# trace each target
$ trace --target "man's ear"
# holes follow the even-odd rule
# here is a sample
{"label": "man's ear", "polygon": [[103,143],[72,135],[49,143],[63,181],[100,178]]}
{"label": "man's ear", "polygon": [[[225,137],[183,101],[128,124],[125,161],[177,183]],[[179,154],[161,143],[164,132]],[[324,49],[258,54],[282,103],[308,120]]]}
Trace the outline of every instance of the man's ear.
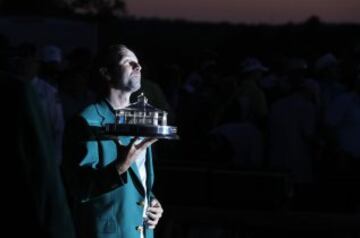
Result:
{"label": "man's ear", "polygon": [[100,75],[106,79],[106,80],[110,81],[111,79],[108,69],[105,67],[101,67],[99,70]]}

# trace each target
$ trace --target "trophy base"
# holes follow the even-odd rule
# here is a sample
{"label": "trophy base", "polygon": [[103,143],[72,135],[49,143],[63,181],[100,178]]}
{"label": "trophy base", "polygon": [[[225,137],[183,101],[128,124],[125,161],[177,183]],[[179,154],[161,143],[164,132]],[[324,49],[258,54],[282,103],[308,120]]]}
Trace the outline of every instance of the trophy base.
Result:
{"label": "trophy base", "polygon": [[177,134],[177,128],[172,126],[164,126],[131,124],[107,124],[103,127],[96,127],[97,133],[101,137],[109,138],[109,139],[120,136],[126,136],[147,137],[157,138],[160,139],[177,140],[180,138]]}

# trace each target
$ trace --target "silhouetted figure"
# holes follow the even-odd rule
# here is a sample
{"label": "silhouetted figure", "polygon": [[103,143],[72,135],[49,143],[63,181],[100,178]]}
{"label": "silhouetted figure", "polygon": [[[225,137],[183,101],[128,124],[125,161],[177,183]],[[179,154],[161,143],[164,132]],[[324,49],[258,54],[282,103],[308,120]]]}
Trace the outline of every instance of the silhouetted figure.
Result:
{"label": "silhouetted figure", "polygon": [[49,129],[41,112],[39,100],[30,82],[19,79],[7,73],[0,72],[0,102],[3,113],[1,120],[3,140],[1,150],[3,156],[2,163],[2,168],[8,172],[2,174],[1,182],[2,202],[2,213],[4,217],[2,233],[11,235],[13,237],[75,238],[72,221],[59,169],[54,158],[54,146],[50,140]]}

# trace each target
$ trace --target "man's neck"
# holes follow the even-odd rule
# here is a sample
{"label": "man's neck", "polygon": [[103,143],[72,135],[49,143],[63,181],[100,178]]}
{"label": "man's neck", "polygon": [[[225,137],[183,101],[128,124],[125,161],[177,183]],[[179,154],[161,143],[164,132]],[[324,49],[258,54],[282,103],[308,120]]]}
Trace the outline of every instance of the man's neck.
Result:
{"label": "man's neck", "polygon": [[130,103],[130,97],[131,93],[129,92],[124,92],[120,90],[111,88],[109,93],[106,99],[115,110],[121,109],[127,107]]}

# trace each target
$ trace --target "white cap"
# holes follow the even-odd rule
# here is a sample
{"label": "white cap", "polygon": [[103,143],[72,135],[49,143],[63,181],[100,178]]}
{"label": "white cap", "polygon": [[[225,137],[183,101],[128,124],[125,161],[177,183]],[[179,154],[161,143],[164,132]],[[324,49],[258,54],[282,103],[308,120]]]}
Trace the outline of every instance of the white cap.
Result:
{"label": "white cap", "polygon": [[324,55],[317,59],[314,66],[316,70],[322,70],[336,66],[338,63],[338,61],[335,56],[331,53],[328,53]]}
{"label": "white cap", "polygon": [[240,66],[241,68],[241,72],[246,73],[254,71],[261,71],[265,72],[268,71],[268,68],[263,65],[257,58],[247,58],[242,62]]}
{"label": "white cap", "polygon": [[60,63],[62,60],[62,50],[58,47],[54,45],[48,45],[43,48],[42,48],[41,52],[41,56],[40,56],[42,61],[47,63],[51,62],[55,62]]}

